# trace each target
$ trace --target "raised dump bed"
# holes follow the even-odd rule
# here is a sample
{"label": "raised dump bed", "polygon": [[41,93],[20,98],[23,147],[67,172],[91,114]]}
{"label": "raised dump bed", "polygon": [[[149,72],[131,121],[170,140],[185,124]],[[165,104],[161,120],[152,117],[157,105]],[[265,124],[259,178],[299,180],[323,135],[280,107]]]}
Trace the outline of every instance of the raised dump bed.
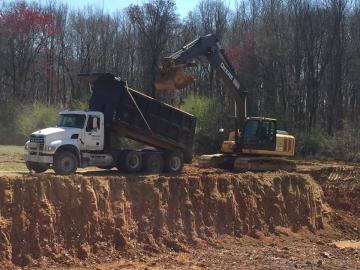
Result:
{"label": "raised dump bed", "polygon": [[[191,155],[196,120],[193,116],[141,93],[134,90],[129,89],[129,92],[123,90],[113,120],[113,127],[123,129],[126,137],[136,140],[145,144],[167,150],[180,150]],[[192,159],[188,158],[189,162]]]}
{"label": "raised dump bed", "polygon": [[89,111],[99,111],[104,113],[106,135],[105,144],[107,148],[111,148],[110,143],[110,136],[122,136],[155,148],[166,155],[173,153],[181,153],[184,163],[191,163],[192,159],[192,148],[194,137],[196,122],[196,118],[192,115],[128,87],[125,82],[115,77],[111,74],[80,74],[84,77],[87,76],[87,80],[91,82],[92,88],[92,95],[89,104]]}

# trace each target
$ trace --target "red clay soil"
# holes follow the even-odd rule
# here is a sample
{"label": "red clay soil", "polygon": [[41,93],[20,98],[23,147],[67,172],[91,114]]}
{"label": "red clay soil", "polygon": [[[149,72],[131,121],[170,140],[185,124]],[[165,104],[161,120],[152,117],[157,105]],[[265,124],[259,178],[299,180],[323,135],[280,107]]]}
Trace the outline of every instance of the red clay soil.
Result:
{"label": "red clay soil", "polygon": [[98,177],[59,177],[47,174],[12,179],[3,177],[0,181],[0,211],[1,215],[0,232],[0,257],[1,261],[20,266],[30,265],[43,257],[58,263],[85,259],[93,253],[106,253],[111,250],[123,251],[137,249],[159,252],[166,250],[183,251],[188,244],[195,244],[221,235],[238,236],[249,235],[257,238],[259,233],[266,234],[274,232],[277,226],[287,227],[294,231],[304,228],[312,232],[322,229],[330,210],[324,202],[322,190],[310,176],[293,173],[266,173],[260,174],[247,173],[222,176],[210,175],[167,177],[160,176]]}
{"label": "red clay soil", "polygon": [[351,168],[342,166],[340,167],[329,167],[321,169],[320,171],[315,173],[314,177],[318,180],[322,187],[327,201],[331,207],[349,212],[359,217],[360,217],[360,168],[356,167]]}

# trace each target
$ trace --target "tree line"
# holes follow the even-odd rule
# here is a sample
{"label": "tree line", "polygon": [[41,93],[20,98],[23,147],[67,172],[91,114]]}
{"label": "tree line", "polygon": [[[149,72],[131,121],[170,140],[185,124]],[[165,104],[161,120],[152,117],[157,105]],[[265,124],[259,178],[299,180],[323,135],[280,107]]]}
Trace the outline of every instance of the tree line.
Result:
{"label": "tree line", "polygon": [[359,152],[360,88],[360,1],[342,0],[241,0],[231,9],[222,0],[200,0],[197,6],[184,17],[178,15],[175,0],[150,0],[142,5],[131,5],[125,9],[115,11],[109,14],[91,6],[75,10],[55,1],[49,1],[46,5],[34,2],[10,1],[2,4],[0,14],[0,104],[9,104],[13,102],[28,104],[39,102],[53,106],[69,107],[76,101],[86,101],[89,96],[86,85],[77,78],[77,73],[96,72],[111,72],[127,80],[131,87],[178,106],[187,96],[198,95],[216,99],[224,117],[233,111],[233,101],[227,90],[217,78],[213,69],[206,61],[202,60],[190,71],[197,80],[184,90],[170,93],[156,91],[153,85],[157,67],[163,57],[199,36],[214,32],[218,36],[227,54],[248,91],[248,107],[249,115],[257,116],[262,115],[276,117],[284,128],[304,138],[308,135],[320,133],[324,136],[349,138],[345,145]]}

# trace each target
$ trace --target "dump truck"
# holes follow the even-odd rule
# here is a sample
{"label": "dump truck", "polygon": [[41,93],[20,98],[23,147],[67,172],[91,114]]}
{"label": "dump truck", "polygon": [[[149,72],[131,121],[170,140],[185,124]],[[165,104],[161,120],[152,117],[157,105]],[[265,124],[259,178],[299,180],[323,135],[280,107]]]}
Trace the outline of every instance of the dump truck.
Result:
{"label": "dump truck", "polygon": [[[92,92],[89,104],[89,110],[61,111],[59,115],[57,126],[43,129],[33,132],[25,145],[25,161],[29,170],[41,173],[52,167],[57,175],[67,175],[75,173],[78,167],[84,168],[89,166],[107,169],[116,167],[121,171],[133,173],[143,171],[154,173],[164,172],[177,173],[181,171],[184,163],[192,163],[192,148],[196,123],[196,118],[192,115],[128,87],[126,82],[109,73],[93,73],[91,74],[79,74],[80,78],[88,82]],[[138,149],[128,149],[124,147],[114,147],[112,141],[121,138],[128,138],[145,146]]]}

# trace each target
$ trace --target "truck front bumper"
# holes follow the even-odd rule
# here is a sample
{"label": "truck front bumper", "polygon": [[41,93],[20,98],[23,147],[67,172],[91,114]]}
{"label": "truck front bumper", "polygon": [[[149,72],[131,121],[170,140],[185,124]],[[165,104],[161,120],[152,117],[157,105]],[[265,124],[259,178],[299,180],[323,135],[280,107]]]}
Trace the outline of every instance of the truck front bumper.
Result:
{"label": "truck front bumper", "polygon": [[32,153],[27,152],[24,156],[25,161],[28,162],[34,162],[41,163],[52,164],[53,162],[53,155],[49,154],[45,154],[40,152]]}

